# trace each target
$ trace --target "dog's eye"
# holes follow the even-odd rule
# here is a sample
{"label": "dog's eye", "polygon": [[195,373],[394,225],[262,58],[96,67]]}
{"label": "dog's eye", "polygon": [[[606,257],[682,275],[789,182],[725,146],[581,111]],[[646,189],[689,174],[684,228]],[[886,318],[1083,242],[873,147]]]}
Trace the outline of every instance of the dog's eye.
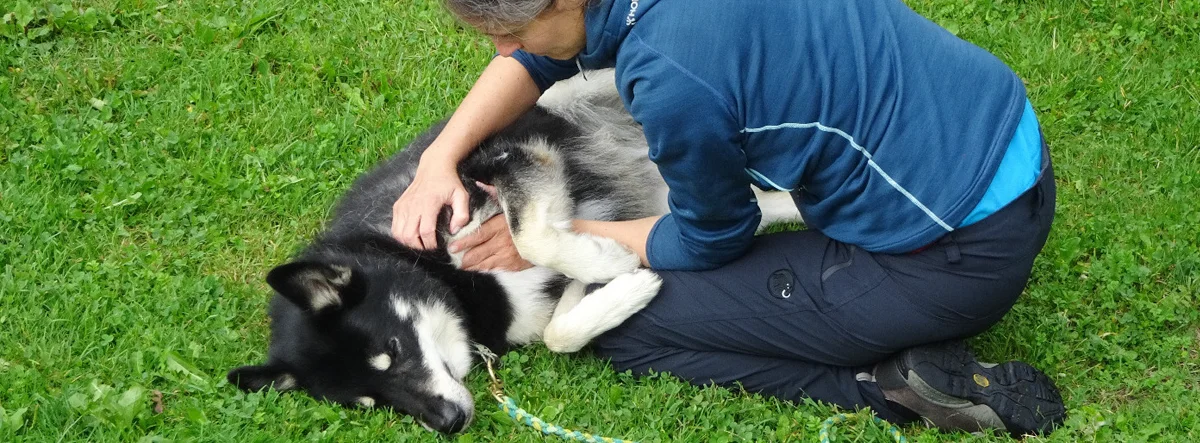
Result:
{"label": "dog's eye", "polygon": [[391,367],[392,363],[392,357],[385,353],[381,353],[374,356],[368,359],[368,365],[374,369],[380,371],[386,371]]}

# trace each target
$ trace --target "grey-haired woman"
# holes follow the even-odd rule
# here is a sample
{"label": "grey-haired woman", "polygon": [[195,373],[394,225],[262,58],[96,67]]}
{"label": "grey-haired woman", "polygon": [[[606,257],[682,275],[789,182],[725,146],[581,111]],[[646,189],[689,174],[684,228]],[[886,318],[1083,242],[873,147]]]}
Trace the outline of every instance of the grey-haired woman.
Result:
{"label": "grey-haired woman", "polygon": [[[619,370],[664,371],[698,384],[740,385],[749,390],[791,400],[808,397],[850,408],[870,407],[881,417],[901,423],[923,418],[945,429],[1003,429],[1015,435],[1048,432],[1065,419],[1062,398],[1047,375],[1022,362],[981,364],[961,341],[997,323],[1019,297],[1052,225],[1055,197],[1052,166],[1022,81],[1001,60],[917,15],[899,0],[794,1],[767,0],[445,0],[450,11],[491,38],[498,51],[433,145],[424,154],[412,185],[394,206],[393,235],[412,247],[433,247],[437,212],[446,204],[453,208],[452,230],[466,224],[466,198],[454,166],[481,140],[531,107],[545,88],[584,69],[615,68],[618,89],[627,108],[644,129],[653,159],[669,186],[670,214],[622,222],[576,221],[575,230],[613,238],[631,249],[664,278],[663,291],[645,310],[595,342],[595,349]],[[516,254],[501,216],[486,222],[480,232],[450,247],[467,250],[463,265],[473,269],[518,270],[530,266]],[[750,185],[790,192],[810,229],[755,237],[759,216]]]}

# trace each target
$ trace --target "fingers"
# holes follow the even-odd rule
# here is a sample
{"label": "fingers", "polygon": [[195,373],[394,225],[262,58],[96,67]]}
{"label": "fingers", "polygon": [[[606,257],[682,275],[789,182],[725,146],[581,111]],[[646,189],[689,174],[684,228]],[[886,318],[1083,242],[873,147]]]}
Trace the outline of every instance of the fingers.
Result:
{"label": "fingers", "polygon": [[530,268],[533,264],[520,257],[519,253],[514,245],[505,220],[503,216],[497,215],[482,224],[478,231],[451,244],[451,252],[465,250],[462,259],[462,269],[474,271],[505,270],[510,271],[517,271]]}
{"label": "fingers", "polygon": [[408,247],[416,249],[430,249],[436,247],[436,233],[437,211],[427,214],[416,213],[413,206],[420,206],[412,204],[402,197],[393,204],[393,215],[391,231],[392,235],[403,244]]}
{"label": "fingers", "polygon": [[464,255],[461,268],[465,270],[477,272],[494,271],[520,271],[533,267],[534,265],[520,257],[514,249],[503,249],[494,254],[485,256],[480,254],[468,258],[473,250]]}
{"label": "fingers", "polygon": [[410,222],[403,197],[402,197],[393,204],[393,214],[391,229],[392,236],[408,247],[418,249],[422,249],[419,238],[416,234],[415,226]]}
{"label": "fingers", "polygon": [[470,216],[468,196],[456,173],[452,170],[423,174],[420,170],[411,184],[393,205],[391,232],[393,236],[405,246],[416,249],[436,249],[438,237],[437,229],[439,214],[444,205],[450,205],[452,210],[450,231],[456,232],[469,221]]}
{"label": "fingers", "polygon": [[494,246],[488,246],[486,243],[479,246],[466,249],[462,257],[462,268],[468,270],[489,270],[493,268],[489,267],[480,267],[485,262],[494,262],[497,260],[493,257],[503,248],[498,248]]}
{"label": "fingers", "polygon": [[[501,234],[508,235],[507,223],[502,215],[495,215],[487,220],[473,233],[455,241],[449,245],[449,251],[453,253],[465,250],[470,250],[482,247],[486,249],[492,249],[486,252],[491,252],[502,247],[504,240],[503,238],[497,243],[488,246],[484,245]],[[511,244],[511,236],[507,242]]]}
{"label": "fingers", "polygon": [[437,215],[424,215],[419,218],[419,225],[418,232],[422,249],[433,249],[437,247],[436,229],[437,227]]}
{"label": "fingers", "polygon": [[497,255],[489,258],[481,262],[473,268],[468,268],[464,267],[464,269],[475,272],[498,271],[505,271],[516,272],[531,268],[535,265],[531,263],[519,258],[519,256],[501,256]]}
{"label": "fingers", "polygon": [[461,186],[452,194],[450,203],[452,210],[452,215],[449,228],[451,234],[455,234],[464,226],[468,223],[470,218],[469,201],[468,195]]}

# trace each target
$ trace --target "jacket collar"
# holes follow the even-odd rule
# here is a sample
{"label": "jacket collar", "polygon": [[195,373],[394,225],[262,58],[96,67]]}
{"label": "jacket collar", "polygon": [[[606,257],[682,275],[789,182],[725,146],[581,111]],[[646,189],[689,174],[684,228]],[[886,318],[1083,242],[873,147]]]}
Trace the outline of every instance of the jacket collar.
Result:
{"label": "jacket collar", "polygon": [[585,49],[575,57],[584,68],[593,69],[613,66],[619,47],[643,13],[656,0],[603,0],[597,4],[589,7],[585,13],[585,24],[586,42]]}

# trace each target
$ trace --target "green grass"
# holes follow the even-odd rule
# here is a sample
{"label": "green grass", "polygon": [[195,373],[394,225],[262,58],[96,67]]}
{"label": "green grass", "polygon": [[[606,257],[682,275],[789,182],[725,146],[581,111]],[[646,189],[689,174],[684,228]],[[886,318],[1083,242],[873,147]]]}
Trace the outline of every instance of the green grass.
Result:
{"label": "green grass", "polygon": [[[264,270],[280,262],[319,229],[331,204],[354,177],[452,109],[492,53],[486,42],[458,26],[432,1],[281,1],[5,0],[0,7],[0,416],[0,441],[189,441],[360,440],[423,441],[434,438],[410,420],[384,412],[344,409],[299,395],[242,394],[222,380],[226,369],[264,358],[266,331]],[[1057,223],[1026,294],[1002,324],[972,342],[986,358],[1026,360],[1048,371],[1062,388],[1072,417],[1052,441],[1199,441],[1200,437],[1200,53],[1200,0],[1023,1],[911,0],[912,7],[1004,59],[1025,79],[1050,143],[1058,172],[1059,204]],[[534,345],[507,356],[503,376],[523,407],[558,424],[647,441],[815,441],[819,422],[836,411],[819,404],[795,405],[721,389],[689,387],[663,375],[637,380],[588,355],[558,356]],[[470,378],[479,406],[478,421],[457,441],[541,440],[494,412],[479,372]],[[879,441],[888,438],[877,426],[843,425],[837,441]],[[913,428],[904,431],[913,441],[1003,440]]]}

